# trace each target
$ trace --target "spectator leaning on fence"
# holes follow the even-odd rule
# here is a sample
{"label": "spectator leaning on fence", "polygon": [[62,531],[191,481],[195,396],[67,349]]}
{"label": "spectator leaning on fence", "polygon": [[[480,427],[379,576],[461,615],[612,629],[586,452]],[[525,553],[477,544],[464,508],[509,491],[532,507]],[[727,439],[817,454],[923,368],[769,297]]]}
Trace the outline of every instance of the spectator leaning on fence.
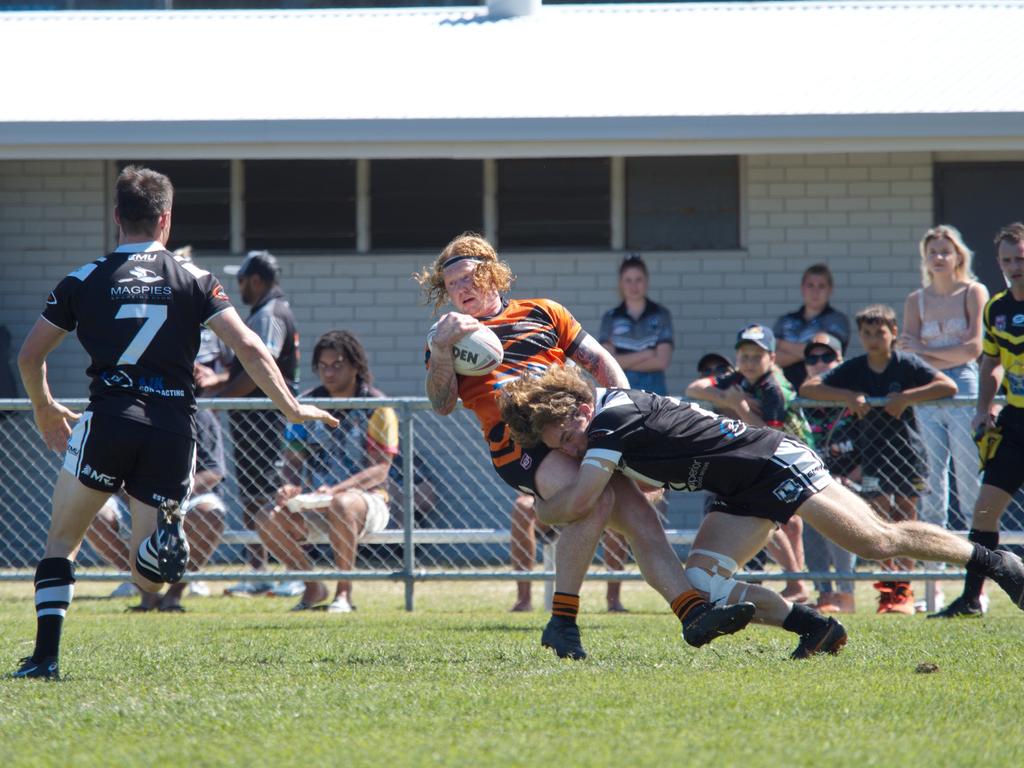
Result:
{"label": "spectator leaning on fence", "polygon": [[[810,442],[832,476],[841,483],[855,489],[859,488],[860,470],[854,435],[855,421],[851,412],[846,407],[804,407],[803,412],[811,432]],[[805,561],[809,571],[826,571],[833,566],[837,572],[853,572],[857,557],[809,526],[803,529]],[[821,375],[841,364],[843,360],[841,342],[830,334],[817,332],[805,346],[804,359],[808,379]],[[853,613],[855,609],[855,593],[853,580],[837,581],[838,591],[833,591],[831,580],[814,582],[819,594],[817,609],[824,613]]]}
{"label": "spectator leaning on fence", "polygon": [[[736,632],[746,624],[736,619],[746,609],[720,610],[697,597],[664,533],[656,512],[632,480],[618,476],[587,515],[568,505],[561,490],[573,482],[580,469],[578,461],[542,445],[526,448],[516,443],[498,411],[497,398],[502,386],[524,375],[533,374],[571,359],[604,386],[628,387],[626,377],[610,353],[585,331],[565,307],[548,299],[504,299],[514,279],[510,268],[483,237],[469,232],[454,238],[415,278],[436,312],[449,301],[455,310],[441,315],[428,342],[426,391],[436,413],[450,415],[460,399],[479,419],[497,475],[518,492],[534,494],[538,519],[562,527],[556,554],[556,582],[552,616],[540,639],[560,657],[585,658],[577,622],[580,590],[604,529],[610,525],[626,535],[646,580],[667,600],[684,626],[683,636],[691,645],[702,645],[722,633],[722,626]],[[504,360],[494,371],[480,377],[458,376],[453,367],[452,344],[485,323],[503,342]]]}
{"label": "spectator leaning on fence", "polygon": [[[246,325],[257,334],[273,357],[282,375],[294,392],[298,376],[299,337],[292,312],[279,283],[280,270],[276,258],[267,251],[250,251],[240,265],[226,267],[225,272],[236,275],[242,301],[251,308]],[[256,515],[266,508],[281,482],[282,431],[285,423],[273,410],[238,410],[229,413],[229,424],[233,443],[236,479],[243,507],[243,524],[250,530],[254,529]],[[211,396],[235,398],[260,398],[266,396],[236,360],[225,373],[201,375],[197,383]],[[229,588],[224,592],[241,596],[268,592],[274,587],[270,581],[253,582],[249,581]],[[258,571],[266,569],[266,556],[261,545],[249,546],[250,564]]]}
{"label": "spectator leaning on fence", "polygon": [[[319,419],[335,425],[338,421],[324,411],[298,403],[259,338],[244,326],[215,276],[176,260],[165,246],[170,234],[173,188],[167,176],[130,165],[117,176],[115,216],[119,246],[111,253],[73,271],[51,291],[42,314],[25,339],[18,359],[23,385],[32,403],[36,424],[48,448],[66,452],[53,494],[53,512],[44,555],[36,570],[37,635],[33,655],[24,659],[13,677],[53,679],[59,676],[58,655],[64,617],[73,597],[73,561],[91,521],[109,497],[123,487],[130,498],[132,520],[131,563],[136,584],[145,591],[158,591],[164,583],[178,582],[186,569],[189,553],[180,506],[189,491],[195,451],[194,390],[193,371],[201,324],[209,325],[234,351],[240,364],[291,422]],[[90,359],[90,403],[86,414],[75,414],[53,399],[46,380],[46,360],[69,333],[75,330]]]}
{"label": "spectator leaning on fence", "polygon": [[826,264],[815,264],[805,270],[801,283],[801,293],[804,302],[800,309],[780,317],[773,327],[778,343],[777,361],[796,390],[804,380],[805,372],[802,362],[805,345],[812,335],[819,332],[827,332],[839,339],[845,353],[850,337],[849,319],[846,315],[834,309],[829,303],[834,287],[833,275]]}
{"label": "spectator leaning on fence", "polygon": [[[267,548],[284,566],[296,570],[311,570],[312,561],[304,546],[312,529],[326,533],[339,571],[354,570],[358,541],[385,528],[389,521],[387,486],[390,467],[399,447],[397,416],[391,407],[372,408],[357,408],[334,411],[340,422],[338,429],[328,430],[317,424],[289,426],[286,431],[285,484],[276,492],[274,509],[265,511],[258,519],[259,535]],[[372,376],[364,347],[351,332],[336,329],[320,336],[312,352],[312,366],[322,383],[301,396],[312,398],[385,397],[383,393],[372,387]],[[305,583],[305,592],[293,610],[307,610],[326,600],[329,592],[322,582],[312,581]],[[327,606],[328,613],[351,613],[351,580],[338,581],[334,601]],[[287,502],[305,491],[324,495],[316,507],[291,510]]]}
{"label": "spectator leaning on fence", "polygon": [[[895,521],[916,520],[917,500],[926,487],[927,468],[913,404],[952,396],[957,391],[955,382],[914,355],[893,349],[899,330],[894,309],[884,305],[871,305],[856,315],[859,338],[867,354],[851,359],[823,375],[816,376],[801,385],[800,394],[811,399],[843,401],[858,418],[857,448],[862,460],[862,493],[882,515]],[[879,593],[878,613],[914,613],[914,602],[909,580],[876,582]],[[905,559],[888,565],[904,570],[912,570],[915,561]],[[873,407],[866,402],[866,398],[886,398],[885,405]]]}
{"label": "spectator leaning on fence", "polygon": [[649,278],[647,266],[639,254],[629,254],[620,263],[618,285],[622,303],[603,314],[598,340],[615,358],[626,374],[630,387],[664,395],[668,393],[665,373],[671,362],[674,340],[671,312],[667,308],[649,299],[647,295]]}
{"label": "spectator leaning on fence", "polygon": [[[783,431],[804,442],[810,439],[809,429],[799,409],[792,404],[796,394],[776,364],[776,340],[771,328],[752,323],[739,331],[736,343],[736,371],[723,377],[701,378],[691,383],[686,390],[687,397],[708,400],[730,410],[746,423],[755,426],[766,426]],[[774,533],[766,549],[781,567],[788,572],[805,571],[802,535],[802,520],[794,515]],[[796,579],[788,582],[782,596],[795,602],[805,602],[810,595],[802,580]]]}
{"label": "spectator leaning on fence", "polygon": [[[1024,482],[1024,343],[1024,224],[1018,222],[1006,226],[997,234],[995,242],[999,267],[1008,285],[1007,290],[998,293],[987,302],[983,314],[983,344],[978,401],[971,428],[978,437],[983,469],[980,491],[974,507],[969,540],[993,549],[999,543],[999,521],[1013,496]],[[982,615],[981,593],[985,578],[968,572],[962,595],[936,616],[944,618]],[[992,401],[1001,386],[1005,386],[1007,404],[997,416]]]}

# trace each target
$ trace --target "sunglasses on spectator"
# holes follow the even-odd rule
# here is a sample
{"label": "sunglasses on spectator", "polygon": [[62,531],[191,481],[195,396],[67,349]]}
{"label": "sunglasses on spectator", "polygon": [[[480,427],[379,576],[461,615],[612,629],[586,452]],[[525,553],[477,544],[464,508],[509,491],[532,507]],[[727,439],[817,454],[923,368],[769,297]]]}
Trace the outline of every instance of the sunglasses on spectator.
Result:
{"label": "sunglasses on spectator", "polygon": [[699,371],[702,376],[706,377],[727,375],[731,370],[731,366],[724,364],[720,364],[716,366],[706,366]]}
{"label": "sunglasses on spectator", "polygon": [[808,365],[815,365],[820,362],[829,363],[835,362],[838,358],[837,353],[833,351],[823,352],[824,353],[810,354],[805,356],[805,363]]}

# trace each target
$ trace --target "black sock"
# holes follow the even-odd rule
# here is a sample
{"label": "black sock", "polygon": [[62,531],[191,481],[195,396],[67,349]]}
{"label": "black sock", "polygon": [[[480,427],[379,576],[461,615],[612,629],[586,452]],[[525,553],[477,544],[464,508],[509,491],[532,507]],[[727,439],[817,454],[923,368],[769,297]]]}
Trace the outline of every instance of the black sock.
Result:
{"label": "black sock", "polygon": [[811,607],[796,602],[781,626],[786,630],[801,635],[808,634],[828,622],[827,618]]}
{"label": "black sock", "polygon": [[978,603],[988,569],[992,562],[992,552],[999,544],[999,532],[983,531],[971,529],[967,539],[975,544],[971,557],[966,566],[968,572],[965,578],[963,597],[971,603]]}
{"label": "black sock", "polygon": [[39,662],[49,657],[54,658],[58,656],[63,622],[67,610],[72,600],[75,580],[73,562],[66,558],[45,558],[38,564],[35,575],[35,599],[37,614],[37,633],[33,660]]}

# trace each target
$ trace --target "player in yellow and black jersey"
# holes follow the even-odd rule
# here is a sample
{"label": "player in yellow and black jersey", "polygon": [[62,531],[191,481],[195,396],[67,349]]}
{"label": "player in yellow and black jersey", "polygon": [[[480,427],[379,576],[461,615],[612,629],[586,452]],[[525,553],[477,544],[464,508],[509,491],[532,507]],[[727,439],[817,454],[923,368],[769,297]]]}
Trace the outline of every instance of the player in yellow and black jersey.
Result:
{"label": "player in yellow and black jersey", "polygon": [[[983,317],[984,331],[977,412],[971,424],[978,441],[983,473],[981,489],[975,505],[969,539],[993,550],[999,543],[999,520],[1012,497],[1024,482],[1024,222],[1006,225],[996,236],[997,260],[1008,285],[1006,290],[995,295],[986,304]],[[985,578],[969,572],[965,579],[964,592],[945,609],[931,617],[982,616],[981,593]],[[1005,387],[1007,404],[997,416],[993,409],[993,400],[1001,386]]]}

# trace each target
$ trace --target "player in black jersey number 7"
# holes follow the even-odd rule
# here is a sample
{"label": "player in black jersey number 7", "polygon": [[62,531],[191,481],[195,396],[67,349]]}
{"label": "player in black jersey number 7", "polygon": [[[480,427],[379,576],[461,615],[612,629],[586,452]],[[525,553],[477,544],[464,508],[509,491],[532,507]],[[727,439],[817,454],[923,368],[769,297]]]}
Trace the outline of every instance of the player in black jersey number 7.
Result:
{"label": "player in black jersey number 7", "polygon": [[[28,334],[18,358],[23,384],[32,402],[36,424],[48,448],[66,453],[53,495],[52,518],[43,558],[35,571],[37,632],[34,654],[23,660],[13,677],[52,679],[59,677],[58,652],[63,620],[74,593],[73,559],[90,524],[109,496],[123,487],[129,497],[132,516],[131,564],[136,585],[150,593],[180,579],[188,559],[180,506],[190,491],[195,455],[195,405],[193,373],[201,326],[206,325],[233,349],[246,371],[291,422],[319,420],[336,427],[338,421],[330,414],[296,400],[258,336],[244,325],[215,277],[168,252],[173,188],[167,177],[148,169],[128,167],[117,177],[115,218],[120,242],[115,251],[70,273],[49,295],[42,316]],[[90,358],[90,404],[85,414],[75,414],[52,399],[46,378],[46,357],[74,330]]]}
{"label": "player in black jersey number 7", "polygon": [[665,485],[677,490],[709,490],[719,497],[701,525],[687,562],[686,575],[695,588],[707,593],[712,603],[724,605],[747,600],[756,606],[755,620],[790,630],[801,637],[794,658],[839,650],[846,642],[846,632],[834,618],[826,618],[809,607],[787,602],[775,591],[733,580],[734,572],[763,546],[774,526],[797,514],[832,541],[866,559],[877,560],[900,556],[958,564],[996,581],[1019,607],[1024,607],[1024,564],[1016,555],[967,542],[937,526],[915,521],[895,523],[879,518],[862,499],[832,479],[813,450],[775,430],[747,426],[688,403],[635,390],[594,389],[574,370],[555,366],[539,376],[508,383],[499,399],[500,412],[516,440],[525,445],[539,442],[582,460],[577,482],[562,491],[566,503],[586,514],[616,471],[648,484]]}

